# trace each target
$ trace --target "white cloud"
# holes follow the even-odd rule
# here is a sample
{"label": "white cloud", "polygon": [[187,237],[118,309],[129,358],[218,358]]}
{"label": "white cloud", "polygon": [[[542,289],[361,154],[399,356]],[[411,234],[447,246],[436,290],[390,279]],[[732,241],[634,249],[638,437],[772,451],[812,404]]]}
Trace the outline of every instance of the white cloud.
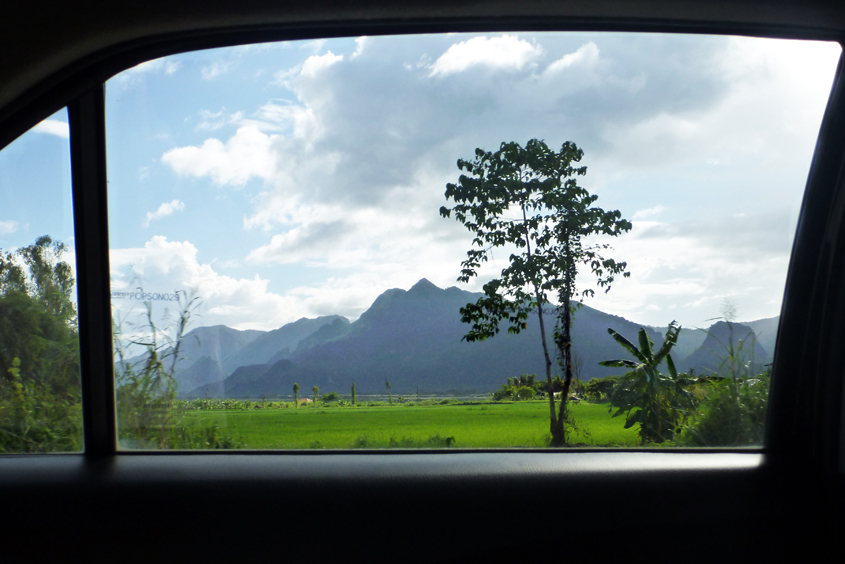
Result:
{"label": "white cloud", "polygon": [[315,54],[320,51],[327,41],[326,39],[314,39],[316,40],[306,41],[299,44],[299,48],[305,50],[309,50]]}
{"label": "white cloud", "polygon": [[143,223],[143,227],[149,227],[150,223],[172,214],[177,211],[183,211],[185,207],[184,203],[177,199],[175,199],[170,202],[162,203],[155,212],[148,212]]}
{"label": "white cloud", "polygon": [[243,119],[243,112],[236,112],[228,115],[223,107],[219,112],[213,112],[209,110],[202,109],[198,113],[201,120],[195,128],[196,131],[214,131],[222,128],[227,125],[237,124]]}
{"label": "white cloud", "polygon": [[54,135],[62,138],[69,139],[69,123],[52,119],[48,119],[39,123],[31,129],[33,131],[39,133]]}
{"label": "white cloud", "polygon": [[[790,208],[804,184],[794,180],[807,172],[793,146],[811,147],[824,98],[818,85],[831,78],[807,76],[816,86],[792,85],[776,56],[746,53],[742,41],[723,38],[601,36],[585,43],[555,42],[542,35],[543,46],[509,35],[491,38],[479,37],[455,43],[435,62],[405,68],[406,61],[419,61],[422,47],[409,48],[397,38],[369,38],[357,42],[355,54],[313,56],[275,75],[276,81],[293,91],[296,102],[272,100],[243,112],[208,112],[209,130],[235,125],[237,132],[196,145],[171,149],[161,159],[178,174],[240,188],[253,177],[264,182],[244,213],[243,228],[267,233],[251,233],[240,268],[304,272],[308,282],[283,291],[295,312],[359,314],[387,287],[409,287],[423,276],[442,287],[453,285],[471,238],[458,224],[437,217],[446,183],[457,180],[456,158],[470,158],[475,148],[495,149],[501,141],[543,138],[553,147],[570,138],[584,148],[589,172],[582,184],[602,197],[598,204],[636,221],[632,233],[608,242],[618,249],[609,255],[629,263],[632,279],[618,280],[610,294],[597,296],[589,304],[640,322],[665,325],[669,301],[677,307],[672,313],[687,325],[716,315],[721,297],[732,291],[743,298],[749,317],[776,315],[794,226]],[[475,290],[507,264],[508,250],[501,249],[469,288]],[[521,73],[459,73],[474,66],[533,70]],[[751,72],[753,54],[764,63],[765,72]],[[795,116],[773,113],[777,108],[793,108]],[[450,75],[450,80],[427,80],[432,75]]]}
{"label": "white cloud", "polygon": [[[198,298],[200,306],[197,312],[202,325],[224,324],[237,329],[252,329],[271,330],[302,317],[313,317],[317,315],[312,305],[319,304],[319,299],[303,296],[303,289],[294,289],[285,296],[268,291],[268,281],[256,275],[250,278],[235,278],[219,274],[208,264],[198,262],[196,246],[187,241],[169,241],[163,236],[154,236],[140,248],[111,249],[110,256],[112,291],[128,292],[141,288],[148,294],[170,295],[177,291],[183,291]],[[116,318],[132,323],[142,323],[144,314],[142,301],[126,298],[112,299]],[[152,300],[154,319],[161,328],[165,328],[167,313],[172,320],[177,304],[171,301]]]}
{"label": "white cloud", "polygon": [[[772,309],[771,296],[782,296],[791,246],[792,232],[785,209],[776,213],[748,214],[744,217],[725,217],[711,223],[662,222],[645,220],[635,221],[631,233],[619,237],[599,239],[614,248],[606,254],[617,260],[627,261],[631,279],[617,279],[608,295],[597,290],[595,299],[586,300],[589,305],[643,323],[666,325],[672,318],[663,319],[651,305],[661,306],[676,300],[684,304],[682,311],[672,314],[681,318],[682,324],[700,326],[718,313],[719,304],[725,296],[735,296],[743,305],[744,317],[749,320],[777,315],[777,309]],[[591,274],[581,271],[579,278],[580,288],[594,287]]]}
{"label": "white cloud", "polygon": [[599,50],[597,45],[591,41],[579,47],[577,51],[566,55],[550,64],[545,71],[547,73],[556,73],[573,66],[577,65],[592,66],[598,61],[599,55]]}
{"label": "white cloud", "polygon": [[12,220],[5,220],[0,222],[0,234],[11,234],[16,232],[20,226],[19,222]]}
{"label": "white cloud", "polygon": [[228,72],[234,63],[227,61],[214,61],[209,66],[201,68],[201,75],[203,80],[210,81]]}
{"label": "white cloud", "polygon": [[362,36],[355,39],[356,45],[356,49],[352,56],[353,59],[359,57],[363,53],[369,38],[366,36]]}
{"label": "white cloud", "polygon": [[278,131],[293,126],[299,108],[295,106],[285,106],[281,104],[268,103],[257,111],[250,117],[246,117],[243,111],[238,111],[231,113],[227,113],[224,107],[218,112],[202,109],[198,113],[201,120],[195,128],[196,131],[216,131],[227,126],[241,127],[246,126],[253,127],[263,132],[272,131]]}
{"label": "white cloud", "polygon": [[308,57],[302,65],[300,73],[301,76],[314,78],[330,67],[343,60],[343,55],[335,55],[329,50],[325,55],[315,55]]}
{"label": "white cloud", "polygon": [[435,61],[430,70],[430,76],[445,75],[462,72],[474,66],[484,66],[492,68],[511,70],[520,70],[543,53],[542,47],[512,35],[504,35],[490,38],[485,36],[475,37],[466,41],[454,44],[448,48],[446,52]]}
{"label": "white cloud", "polygon": [[235,134],[225,144],[217,139],[207,139],[201,147],[190,146],[171,149],[162,156],[162,162],[170,166],[178,175],[198,177],[210,176],[216,184],[242,187],[253,175],[267,179],[273,175],[276,157],[272,149],[272,137],[263,133],[253,126],[245,126],[238,129]]}
{"label": "white cloud", "polygon": [[632,217],[633,220],[641,220],[661,214],[666,208],[661,205],[656,205],[656,206],[641,210],[635,212]]}
{"label": "white cloud", "polygon": [[291,68],[278,71],[274,74],[274,83],[287,88],[292,88],[292,80],[301,73],[302,67],[301,65],[297,65]]}

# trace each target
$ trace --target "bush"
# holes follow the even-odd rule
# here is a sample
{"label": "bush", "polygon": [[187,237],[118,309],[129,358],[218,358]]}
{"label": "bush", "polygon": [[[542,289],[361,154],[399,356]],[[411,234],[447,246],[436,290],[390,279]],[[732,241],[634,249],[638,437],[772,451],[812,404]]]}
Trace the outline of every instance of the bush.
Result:
{"label": "bush", "polygon": [[587,398],[595,402],[604,401],[610,398],[620,381],[620,376],[609,376],[602,378],[594,378],[588,381],[584,386],[584,392]]}
{"label": "bush", "polygon": [[[536,381],[536,374],[523,374],[515,378],[508,378],[507,383],[502,385],[501,388],[493,393],[493,399],[497,401],[510,400],[514,401],[525,400],[534,398],[538,394],[542,396],[546,393],[548,386],[546,382]],[[562,390],[562,382],[558,376],[553,384],[553,390],[555,382],[560,381]]]}
{"label": "bush", "polygon": [[728,378],[712,383],[710,392],[699,408],[691,423],[685,426],[674,443],[680,446],[745,446],[762,444],[764,432],[771,375],[767,372],[752,379],[743,380]]}
{"label": "bush", "polygon": [[6,379],[0,378],[0,449],[0,453],[69,452],[82,450],[82,419],[81,402],[78,393],[53,393],[45,383],[20,378],[19,359],[15,358]]}
{"label": "bush", "polygon": [[321,399],[324,403],[337,402],[341,400],[341,398],[337,392],[332,391],[323,395]]}

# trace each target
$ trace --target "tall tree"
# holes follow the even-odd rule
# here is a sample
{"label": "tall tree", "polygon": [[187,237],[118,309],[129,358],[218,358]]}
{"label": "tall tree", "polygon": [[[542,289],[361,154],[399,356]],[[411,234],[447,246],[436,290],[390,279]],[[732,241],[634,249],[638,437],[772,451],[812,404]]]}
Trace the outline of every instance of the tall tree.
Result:
{"label": "tall tree", "polygon": [[392,405],[392,398],[391,385],[390,381],[387,380],[385,381],[387,390],[389,395],[389,405]]}
{"label": "tall tree", "polygon": [[[598,198],[577,185],[576,177],[586,175],[586,167],[572,166],[583,158],[583,151],[571,142],[564,143],[559,151],[552,150],[542,141],[533,138],[523,147],[514,142],[502,143],[498,151],[492,153],[477,148],[474,160],[458,160],[458,168],[469,174],[462,174],[457,184],[447,183],[445,197],[455,203],[453,208],[440,207],[440,215],[448,218],[453,214],[474,236],[471,249],[467,252],[458,281],[466,283],[476,276],[493,248],[508,246],[512,251],[508,267],[483,286],[484,297],[461,308],[462,321],[473,325],[463,339],[471,342],[486,339],[498,333],[501,320],[508,322],[508,333],[517,333],[526,328],[530,312],[537,311],[545,363],[550,405],[550,429],[553,445],[565,445],[566,402],[573,374],[571,328],[575,297],[580,301],[595,294],[592,288],[580,290],[575,285],[579,267],[587,267],[596,278],[596,285],[608,292],[616,275],[629,276],[625,263],[601,256],[610,248],[607,244],[586,244],[583,239],[592,235],[616,236],[631,229],[631,223],[622,218],[620,211],[606,211],[593,205]],[[564,385],[559,411],[556,415],[552,381],[552,361],[547,342],[547,328],[543,310],[554,304],[556,319],[554,338],[564,376]],[[550,295],[557,297],[557,305],[550,301]]]}
{"label": "tall tree", "polygon": [[42,236],[32,245],[18,248],[15,252],[0,252],[0,378],[6,377],[15,357],[19,358],[21,373],[28,378],[34,378],[56,389],[79,388],[79,358],[76,312],[72,297],[74,281],[69,263],[60,260],[66,249],[63,243],[55,242],[48,236]]}
{"label": "tall tree", "polygon": [[356,404],[357,397],[356,396],[356,386],[354,382],[353,381],[351,388],[351,402],[354,407]]}
{"label": "tall tree", "polygon": [[314,395],[314,405],[316,406],[318,394],[319,392],[319,387],[315,385],[315,386],[312,387],[312,391]]}
{"label": "tall tree", "polygon": [[80,450],[82,446],[82,432],[78,336],[75,307],[72,300],[73,281],[69,264],[61,259],[66,246],[43,235],[34,244],[9,252],[0,251],[0,453],[66,451]]}
{"label": "tall tree", "polygon": [[298,395],[300,388],[299,384],[294,382],[293,389],[295,401],[295,408],[298,408],[299,401],[298,400]]}

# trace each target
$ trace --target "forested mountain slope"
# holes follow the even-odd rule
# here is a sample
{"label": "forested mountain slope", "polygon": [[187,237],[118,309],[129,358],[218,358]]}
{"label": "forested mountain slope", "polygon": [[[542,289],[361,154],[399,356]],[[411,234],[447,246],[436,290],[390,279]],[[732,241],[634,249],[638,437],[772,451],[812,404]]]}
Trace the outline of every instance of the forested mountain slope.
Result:
{"label": "forested mountain slope", "polygon": [[[354,381],[360,394],[386,392],[385,381],[389,380],[396,395],[419,392],[489,392],[501,385],[507,377],[527,373],[545,374],[537,317],[532,315],[525,330],[518,335],[508,334],[506,325],[496,337],[483,342],[468,343],[461,339],[470,327],[461,322],[459,310],[469,302],[477,301],[478,295],[452,287],[442,290],[423,278],[409,290],[394,289],[386,291],[352,324],[338,317],[302,340],[294,351],[272,357],[273,361],[236,369],[224,383],[207,389],[210,396],[248,397],[289,395],[295,381],[305,390],[317,385],[324,391],[335,390],[346,394]],[[583,306],[576,311],[573,332],[576,360],[582,380],[612,374],[619,370],[597,366],[600,361],[619,357],[623,351],[606,333],[610,326],[633,340],[640,326],[624,319]],[[553,351],[552,335],[554,316],[547,315],[549,348]],[[202,397],[207,390],[197,388],[188,397]],[[662,339],[658,333],[648,327],[649,333],[656,342]],[[560,373],[555,364],[553,373]]]}

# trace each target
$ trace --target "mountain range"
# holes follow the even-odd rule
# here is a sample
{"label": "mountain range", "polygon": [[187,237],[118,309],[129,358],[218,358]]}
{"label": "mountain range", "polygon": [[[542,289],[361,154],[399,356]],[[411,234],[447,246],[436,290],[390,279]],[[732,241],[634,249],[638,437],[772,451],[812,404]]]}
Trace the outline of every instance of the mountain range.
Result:
{"label": "mountain range", "polygon": [[[198,328],[185,335],[175,375],[180,398],[290,396],[294,382],[309,392],[316,384],[323,392],[334,391],[347,395],[353,382],[360,394],[385,393],[388,380],[394,394],[429,393],[485,393],[495,390],[510,377],[525,373],[545,374],[542,347],[536,316],[529,319],[527,328],[518,334],[508,334],[506,325],[494,338],[472,343],[461,340],[470,327],[461,321],[460,308],[482,296],[453,287],[441,289],[424,278],[408,290],[388,289],[354,322],[337,315],[313,319],[303,318],[272,331],[240,331],[224,326]],[[743,339],[746,356],[753,350],[757,367],[771,361],[777,317],[743,324],[716,323],[706,331],[684,330],[672,356],[679,371],[694,368],[698,374],[719,370],[726,344]],[[583,380],[619,373],[619,369],[600,367],[599,361],[631,356],[608,335],[607,328],[612,328],[636,344],[640,324],[581,305],[575,312],[572,331],[576,375]],[[665,328],[643,327],[657,347],[662,343]],[[548,349],[553,352],[553,315],[546,316]],[[768,338],[755,339],[758,330]]]}

